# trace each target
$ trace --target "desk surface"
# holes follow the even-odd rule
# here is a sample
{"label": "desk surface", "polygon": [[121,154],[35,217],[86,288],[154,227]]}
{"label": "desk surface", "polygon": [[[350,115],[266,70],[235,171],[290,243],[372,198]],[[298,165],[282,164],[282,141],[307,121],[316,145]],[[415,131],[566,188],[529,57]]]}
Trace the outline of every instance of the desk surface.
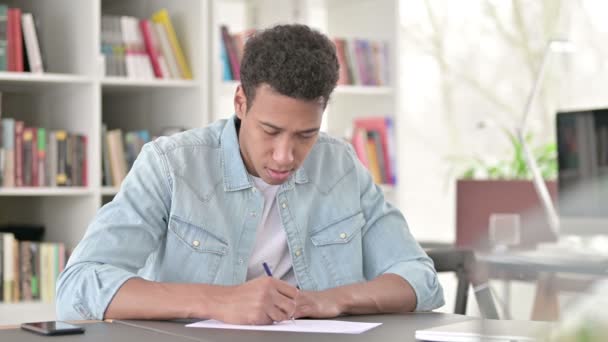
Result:
{"label": "desk surface", "polygon": [[150,342],[163,342],[167,341],[184,342],[191,342],[192,340],[184,337],[172,336],[167,333],[143,329],[122,324],[99,322],[100,323],[78,324],[84,327],[86,333],[82,334],[59,336],[42,336],[19,329],[0,330],[0,341],[23,342],[50,342],[48,341],[59,342],[69,341],[78,342],[133,342],[141,341]]}
{"label": "desk surface", "polygon": [[[235,341],[268,342],[289,340],[290,342],[309,341],[313,339],[317,342],[330,341],[334,342],[346,341],[350,342],[365,341],[398,341],[402,342],[415,341],[415,330],[470,320],[475,318],[460,315],[436,313],[415,313],[413,314],[354,316],[343,317],[339,319],[351,321],[382,322],[381,326],[361,334],[356,335],[336,334],[318,334],[283,332],[273,332],[186,328],[184,322],[150,321],[114,321],[114,323],[99,323],[83,324],[86,330],[85,334],[53,337],[52,341],[97,342],[146,341],[144,342],[173,341],[177,342],[194,341],[208,342],[215,341]],[[28,342],[49,341],[49,337],[40,336],[18,329],[0,330],[0,341]]]}
{"label": "desk surface", "polygon": [[383,323],[382,325],[364,333],[352,335],[348,334],[318,334],[287,332],[268,332],[189,328],[184,328],[185,323],[150,321],[116,321],[116,322],[155,331],[163,331],[194,340],[204,342],[223,342],[240,341],[261,342],[284,341],[297,342],[314,340],[316,342],[330,341],[335,342],[346,341],[350,342],[365,341],[379,341],[388,342],[395,341],[404,342],[415,341],[415,330],[470,320],[475,318],[460,315],[436,313],[429,313],[422,313],[391,315],[374,315],[341,317],[340,320]]}
{"label": "desk surface", "polygon": [[517,251],[501,253],[494,253],[484,254],[480,253],[476,255],[478,261],[485,263],[495,268],[500,268],[501,271],[522,272],[572,273],[589,275],[608,276],[608,257],[592,257],[566,253],[558,254],[540,250],[532,250],[530,251]]}

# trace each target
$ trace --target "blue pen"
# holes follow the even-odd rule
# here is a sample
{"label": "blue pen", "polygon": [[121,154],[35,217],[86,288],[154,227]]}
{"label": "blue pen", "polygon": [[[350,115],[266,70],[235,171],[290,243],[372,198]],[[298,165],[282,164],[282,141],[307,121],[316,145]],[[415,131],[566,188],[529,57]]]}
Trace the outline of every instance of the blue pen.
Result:
{"label": "blue pen", "polygon": [[272,277],[272,273],[267,263],[265,262],[263,262],[263,267],[267,276]]}
{"label": "blue pen", "polygon": [[[263,267],[267,276],[272,277],[272,273],[270,269],[270,268],[266,262],[263,262]],[[291,319],[294,325],[295,324],[295,320],[293,316],[293,314],[291,318]]]}

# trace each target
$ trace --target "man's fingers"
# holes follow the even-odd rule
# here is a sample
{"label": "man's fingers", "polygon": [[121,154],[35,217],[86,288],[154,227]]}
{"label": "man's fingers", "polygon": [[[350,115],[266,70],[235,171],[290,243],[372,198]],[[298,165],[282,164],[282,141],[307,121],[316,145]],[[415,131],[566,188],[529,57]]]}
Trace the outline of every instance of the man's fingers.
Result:
{"label": "man's fingers", "polygon": [[277,290],[282,294],[287,297],[291,299],[295,299],[298,294],[299,290],[295,287],[286,282],[277,279],[275,283],[276,287]]}
{"label": "man's fingers", "polygon": [[271,318],[273,322],[280,322],[289,319],[288,314],[286,313],[278,307],[277,306],[273,306],[268,308],[266,314],[267,314],[269,318]]}
{"label": "man's fingers", "polygon": [[291,299],[278,292],[274,296],[273,300],[275,304],[275,306],[286,314],[288,318],[291,318],[291,315],[295,312],[296,306],[296,301],[293,299]]}

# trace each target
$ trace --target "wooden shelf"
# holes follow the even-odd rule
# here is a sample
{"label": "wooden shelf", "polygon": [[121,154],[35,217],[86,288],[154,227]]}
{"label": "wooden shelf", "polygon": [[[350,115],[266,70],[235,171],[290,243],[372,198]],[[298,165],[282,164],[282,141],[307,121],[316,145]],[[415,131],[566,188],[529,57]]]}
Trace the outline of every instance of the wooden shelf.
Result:
{"label": "wooden shelf", "polygon": [[15,197],[20,196],[30,197],[49,196],[81,196],[92,195],[94,191],[90,188],[82,187],[16,187],[14,188],[0,188],[0,196],[11,196]]}

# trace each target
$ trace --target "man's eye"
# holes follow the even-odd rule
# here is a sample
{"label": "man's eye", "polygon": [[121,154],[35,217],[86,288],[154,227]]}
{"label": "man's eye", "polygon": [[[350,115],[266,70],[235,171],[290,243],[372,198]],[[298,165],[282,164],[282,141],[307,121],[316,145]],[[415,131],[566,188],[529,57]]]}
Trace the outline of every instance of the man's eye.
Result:
{"label": "man's eye", "polygon": [[267,130],[263,131],[268,135],[275,136],[279,134],[279,132],[277,131],[265,131]]}
{"label": "man's eye", "polygon": [[309,139],[313,138],[317,135],[316,131],[315,133],[302,134],[299,136],[303,139]]}

